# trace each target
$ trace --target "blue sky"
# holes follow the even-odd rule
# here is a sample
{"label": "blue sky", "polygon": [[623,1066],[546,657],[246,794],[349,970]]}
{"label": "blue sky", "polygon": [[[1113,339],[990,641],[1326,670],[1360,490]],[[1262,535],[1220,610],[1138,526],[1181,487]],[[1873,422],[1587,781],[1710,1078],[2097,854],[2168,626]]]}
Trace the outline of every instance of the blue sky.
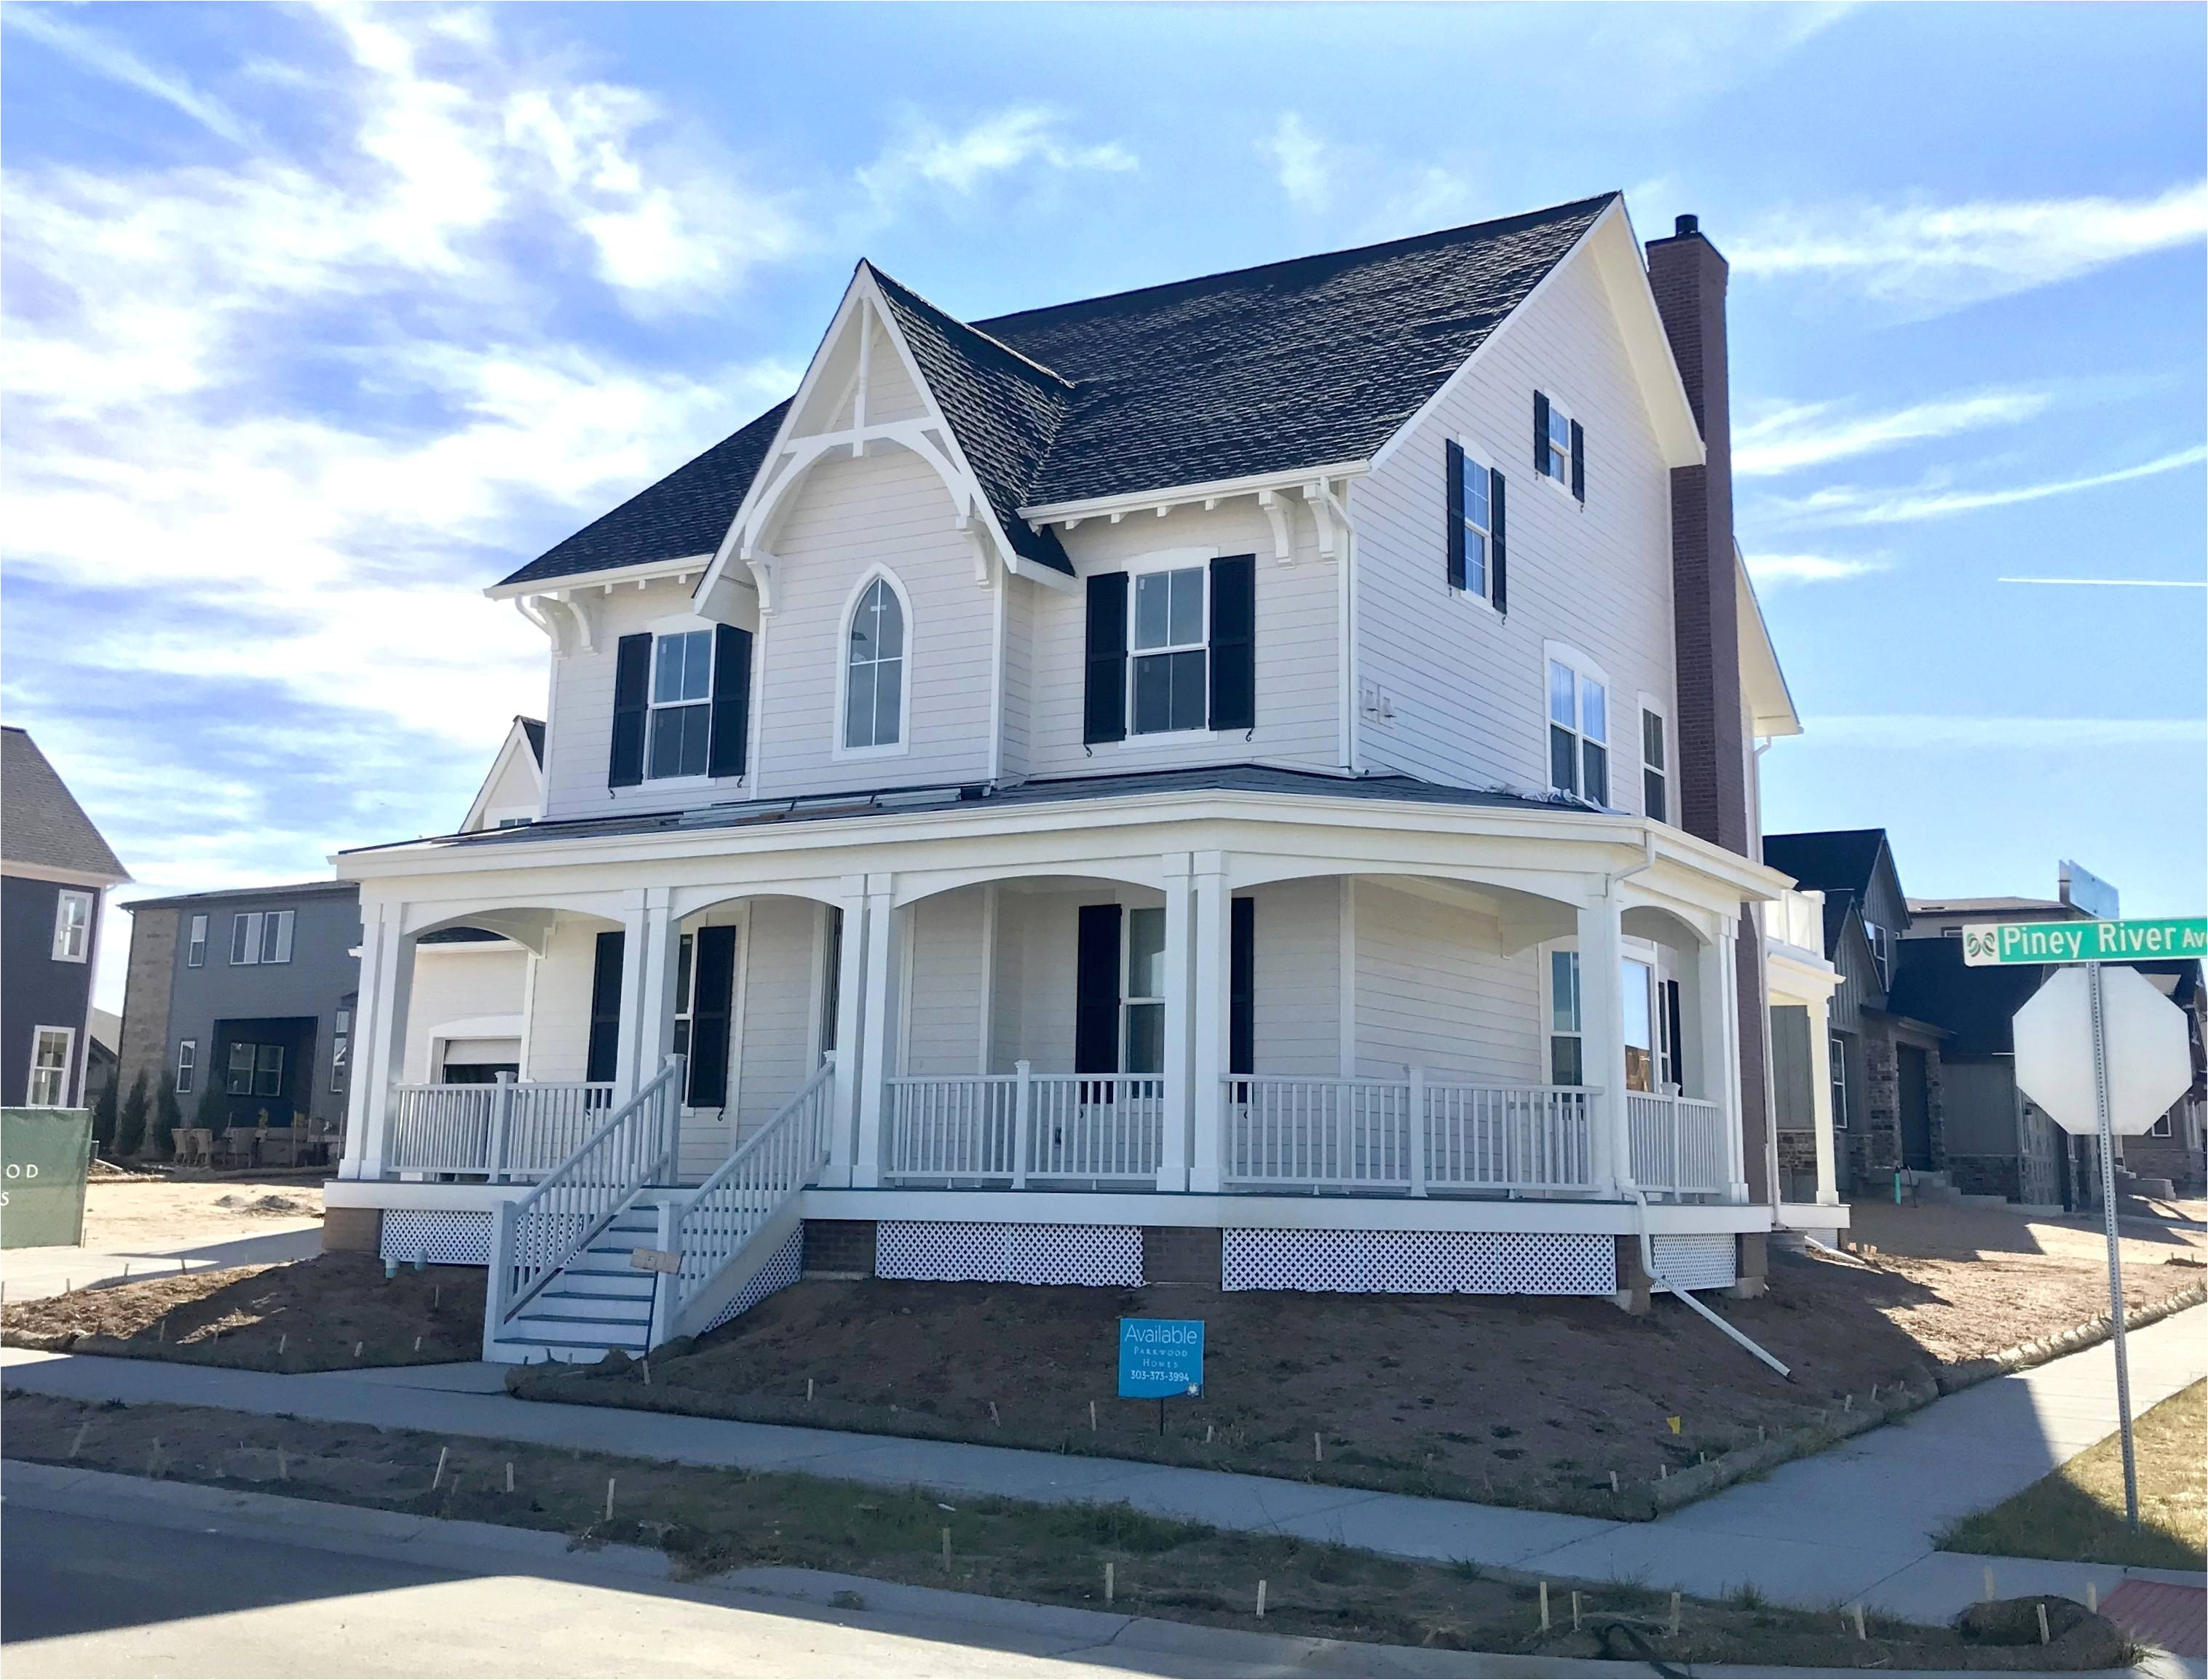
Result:
{"label": "blue sky", "polygon": [[[0,705],[44,743],[147,892],[315,876],[336,848],[446,830],[459,819],[513,713],[541,711],[547,659],[538,634],[475,591],[769,405],[794,383],[859,255],[969,317],[1378,239],[1622,188],[1644,237],[1690,209],[1731,260],[1739,530],[1808,733],[1765,755],[1769,828],[1887,825],[1911,894],[2049,893],[2064,855],[2118,883],[2132,913],[2198,911],[2208,899],[2204,457],[2208,13],[2197,7],[672,7],[347,9],[8,4],[0,70],[6,417]],[[110,942],[101,992],[120,997],[121,945]]]}

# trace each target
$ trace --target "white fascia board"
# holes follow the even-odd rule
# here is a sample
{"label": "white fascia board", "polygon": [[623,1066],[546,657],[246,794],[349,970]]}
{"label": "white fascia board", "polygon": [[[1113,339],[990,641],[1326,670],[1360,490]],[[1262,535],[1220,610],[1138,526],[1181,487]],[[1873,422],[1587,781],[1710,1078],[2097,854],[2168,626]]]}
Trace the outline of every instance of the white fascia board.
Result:
{"label": "white fascia board", "polygon": [[563,595],[593,590],[608,590],[622,584],[641,584],[665,579],[680,579],[699,572],[711,563],[711,555],[697,555],[489,586],[481,591],[486,598],[495,600]]}
{"label": "white fascia board", "polygon": [[0,876],[40,880],[73,887],[97,890],[131,883],[134,879],[127,874],[82,870],[63,867],[11,861],[0,861]]}
{"label": "white fascia board", "polygon": [[1734,542],[1737,631],[1742,687],[1749,705],[1753,735],[1764,739],[1800,735],[1803,730],[1739,544]]}
{"label": "white fascia board", "polygon": [[1840,979],[1837,970],[1819,953],[1809,951],[1779,939],[1767,936],[1765,942],[1767,988],[1773,998],[1818,1004],[1827,1004]]}
{"label": "white fascia board", "polygon": [[1158,507],[1252,495],[1266,489],[1294,489],[1317,481],[1355,478],[1371,471],[1372,461],[1352,460],[1328,464],[1057,503],[1023,506],[1017,512],[1033,526],[1069,521],[1081,521],[1155,510]]}

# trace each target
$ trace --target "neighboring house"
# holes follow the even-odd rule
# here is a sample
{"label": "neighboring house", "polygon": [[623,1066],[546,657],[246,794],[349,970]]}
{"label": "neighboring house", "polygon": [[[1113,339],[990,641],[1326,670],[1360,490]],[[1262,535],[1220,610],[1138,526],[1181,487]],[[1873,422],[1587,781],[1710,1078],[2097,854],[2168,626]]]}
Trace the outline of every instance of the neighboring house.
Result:
{"label": "neighboring house", "polygon": [[[2053,971],[2039,966],[1968,967],[1963,963],[1961,935],[1968,927],[1990,922],[2089,920],[2089,913],[2066,898],[1991,897],[1910,901],[1911,923],[1899,954],[1901,1006],[1943,1028],[1946,1167],[1958,1188],[2037,1206],[2081,1207],[2098,1203],[2098,1169],[2091,1138],[2067,1135],[2015,1084],[2012,1017]],[[2167,1180],[2178,1193],[2199,1194],[2204,1184],[2204,1118],[2208,1008],[2197,961],[2131,963],[2172,998],[2191,1019],[2194,1088],[2146,1133],[2117,1140],[2121,1167],[2139,1178]]]}
{"label": "neighboring house", "polygon": [[94,1107],[116,1083],[122,1017],[117,1012],[94,1008],[90,1012],[88,1029],[88,1047],[82,1106]]}
{"label": "neighboring house", "polygon": [[[1872,829],[1766,836],[1763,861],[1822,897],[1822,952],[1839,975],[1827,1019],[1825,1065],[1813,1077],[1808,1056],[1791,1057],[1785,1077],[1797,1085],[1804,1077],[1821,1077],[1826,1083],[1842,1184],[1860,1191],[1891,1191],[1896,1173],[1933,1173],[1944,1169],[1941,1031],[1896,1004],[1893,995],[1898,946],[1909,924],[1909,913],[1885,831]],[[1782,1159],[1799,1163],[1807,1151],[1781,1137]]]}
{"label": "neighboring house", "polygon": [[[345,1118],[355,1035],[361,933],[357,885],[342,879],[189,895],[130,903],[134,926],[125,1013],[126,1078],[143,1069],[174,1090],[188,1123],[195,1122],[210,1085],[219,1098],[223,1125],[307,1125],[310,1133],[334,1143]],[[423,943],[410,1026],[409,1065],[415,1077],[487,1081],[519,1070],[523,976],[520,949],[489,933],[455,927]],[[542,724],[518,718],[468,816],[466,832],[495,827],[536,807]]]}
{"label": "neighboring house", "polygon": [[[357,1078],[327,1241],[493,1265],[487,1356],[583,1355],[715,1323],[813,1262],[890,1276],[1121,1284],[1188,1276],[1241,1287],[1610,1294],[1645,1302],[1641,1237],[1673,1281],[1756,1288],[1770,1232],[1844,1226],[1845,1209],[1784,1203],[1771,1120],[1765,915],[1786,883],[1760,861],[1758,741],[1799,731],[1731,535],[1724,260],[1689,218],[1644,254],[1616,194],[1474,226],[967,324],[861,262],[794,396],[496,585],[551,643],[542,802],[535,821],[343,854],[365,923]],[[526,950],[517,1085],[422,1079],[413,1022],[431,940],[456,927],[495,932]],[[597,1263],[593,1249],[679,1251],[675,1275]],[[527,1188],[596,1132],[552,1197]]]}
{"label": "neighboring house", "polygon": [[90,1104],[86,1072],[91,1055],[90,1023],[105,889],[130,880],[129,874],[27,732],[17,727],[0,727],[0,1106],[74,1107]]}

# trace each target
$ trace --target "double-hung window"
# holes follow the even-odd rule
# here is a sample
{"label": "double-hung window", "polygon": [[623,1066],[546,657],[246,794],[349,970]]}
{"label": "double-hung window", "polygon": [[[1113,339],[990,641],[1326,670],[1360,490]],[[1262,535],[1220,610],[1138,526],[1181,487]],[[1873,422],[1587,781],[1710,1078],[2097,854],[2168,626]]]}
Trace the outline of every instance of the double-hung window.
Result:
{"label": "double-hung window", "polygon": [[687,1058],[691,1053],[692,1003],[694,987],[694,935],[685,932],[679,939],[672,1034],[672,1053]]}
{"label": "double-hung window", "polygon": [[288,963],[291,960],[295,912],[288,910],[240,913],[234,916],[230,960],[233,966]]}
{"label": "double-hung window", "polygon": [[907,658],[905,616],[902,602],[886,579],[877,577],[867,585],[853,608],[848,634],[844,681],[844,715],[842,743],[845,751],[883,751],[902,746]]}
{"label": "double-hung window", "polygon": [[1555,1085],[1576,1086],[1584,1083],[1583,1022],[1578,952],[1557,949],[1550,953],[1549,993],[1550,1055],[1550,1082]]}
{"label": "double-hung window", "polygon": [[26,1101],[31,1107],[58,1107],[64,1105],[75,1035],[70,1028],[40,1026],[34,1028]]}
{"label": "double-hung window", "polygon": [[175,1092],[180,1095],[191,1095],[195,1089],[196,1071],[196,1040],[183,1038],[177,1044],[175,1073]]}
{"label": "double-hung window", "polygon": [[1569,487],[1571,483],[1572,431],[1570,417],[1551,399],[1548,407],[1546,431],[1548,446],[1544,471],[1546,477]]}
{"label": "double-hung window", "polygon": [[187,949],[187,966],[193,968],[203,966],[206,961],[209,931],[209,916],[205,914],[194,914],[189,920]]}
{"label": "double-hung window", "polygon": [[1122,1068],[1131,1074],[1154,1074],[1162,1071],[1166,975],[1165,951],[1165,911],[1161,908],[1131,908],[1126,915],[1126,958]]}
{"label": "double-hung window", "polygon": [[85,891],[64,889],[57,894],[51,951],[52,960],[74,963],[85,963],[88,957],[93,895]]}
{"label": "double-hung window", "polygon": [[1641,711],[1642,767],[1645,815],[1653,821],[1669,821],[1665,720],[1661,713],[1644,704]]}
{"label": "double-hung window", "polygon": [[1208,727],[1207,573],[1203,566],[1137,573],[1131,595],[1131,733],[1141,735],[1204,729]]}
{"label": "double-hung window", "polygon": [[1881,989],[1890,987],[1892,956],[1891,934],[1889,929],[1865,920],[1863,929],[1870,949]]}
{"label": "double-hung window", "polygon": [[283,1093],[285,1048],[282,1045],[235,1042],[230,1047],[226,1078],[226,1094],[234,1096],[277,1097]]}
{"label": "double-hung window", "polygon": [[1483,600],[1490,599],[1490,552],[1495,532],[1491,470],[1468,453],[1461,454],[1461,483],[1464,557],[1464,590],[1467,595]]}
{"label": "double-hung window", "polygon": [[1831,1089],[1833,1127],[1837,1131],[1845,1131],[1849,1126],[1849,1114],[1847,1092],[1845,1040],[1838,1034],[1828,1035],[1829,1075]]}
{"label": "double-hung window", "polygon": [[1571,657],[1552,650],[1548,661],[1548,704],[1551,788],[1557,792],[1577,795],[1600,807],[1609,805],[1607,754],[1607,686],[1599,673]]}
{"label": "double-hung window", "polygon": [[649,733],[648,774],[652,779],[703,775],[707,771],[711,726],[714,638],[710,629],[659,636],[655,641]]}

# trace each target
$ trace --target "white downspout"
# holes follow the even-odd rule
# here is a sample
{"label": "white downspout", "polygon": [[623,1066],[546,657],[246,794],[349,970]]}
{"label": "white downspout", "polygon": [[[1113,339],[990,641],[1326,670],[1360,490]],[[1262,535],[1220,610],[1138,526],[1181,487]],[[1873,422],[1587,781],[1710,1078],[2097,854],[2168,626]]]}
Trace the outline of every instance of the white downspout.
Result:
{"label": "white downspout", "polygon": [[1691,1293],[1658,1274],[1654,1269],[1645,1195],[1636,1188],[1628,1191],[1637,1209],[1636,1227],[1642,1266],[1653,1286],[1671,1293],[1783,1377],[1791,1382],[1790,1368],[1694,1297]]}
{"label": "white downspout", "polygon": [[1338,615],[1341,627],[1341,671],[1338,698],[1341,722],[1338,746],[1342,766],[1353,775],[1362,771],[1357,723],[1358,616],[1354,565],[1358,545],[1357,530],[1345,505],[1323,479],[1319,482],[1320,498],[1342,528],[1341,550],[1338,566]]}

